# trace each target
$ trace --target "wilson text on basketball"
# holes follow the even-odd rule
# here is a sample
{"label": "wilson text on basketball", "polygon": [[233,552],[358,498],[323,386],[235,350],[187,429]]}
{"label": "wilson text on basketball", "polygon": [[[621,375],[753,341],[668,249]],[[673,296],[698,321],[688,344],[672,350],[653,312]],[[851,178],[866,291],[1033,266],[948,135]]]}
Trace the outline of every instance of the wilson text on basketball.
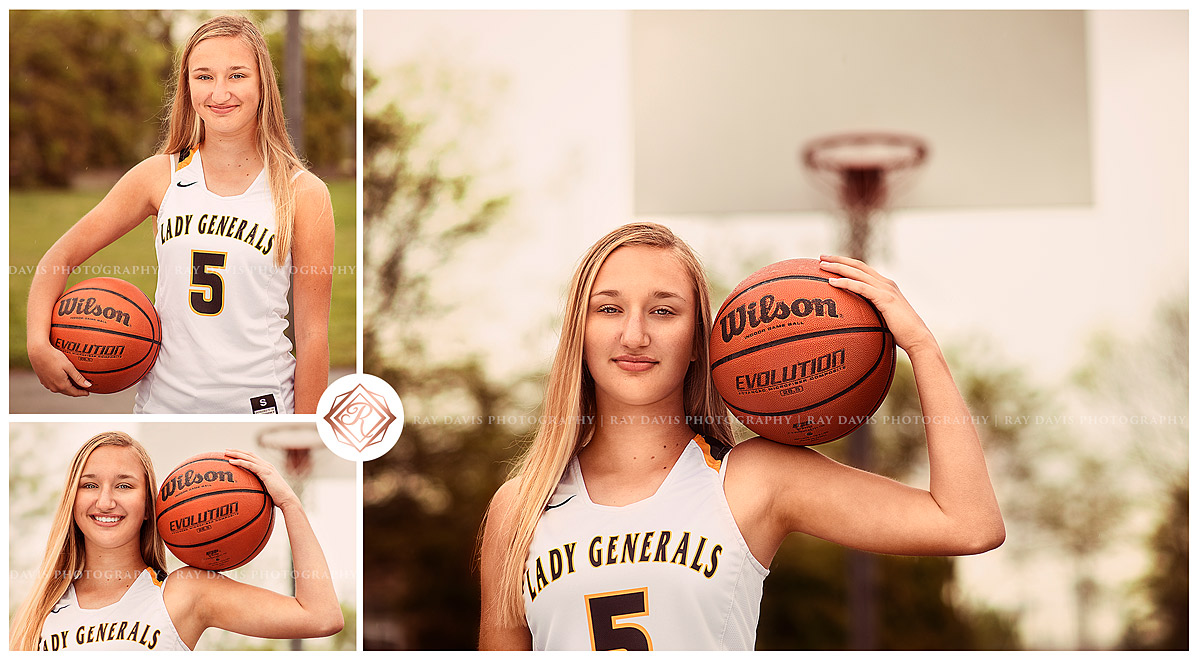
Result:
{"label": "wilson text on basketball", "polygon": [[96,302],[96,298],[69,297],[59,300],[58,316],[90,316],[114,321],[128,327],[130,323],[130,314],[114,307],[106,307]]}
{"label": "wilson text on basketball", "polygon": [[823,317],[839,318],[836,312],[836,302],[832,299],[815,299],[798,298],[789,303],[776,300],[772,294],[766,294],[756,303],[743,304],[732,310],[720,319],[722,341],[729,342],[733,337],[743,334],[748,324],[751,329],[776,320],[786,319],[790,316],[805,317],[814,314]]}
{"label": "wilson text on basketball", "polygon": [[161,489],[160,499],[165,503],[176,491],[190,486],[208,482],[226,482],[235,483],[232,471],[220,471],[210,470],[203,473],[198,473],[188,469],[183,473],[165,481]]}

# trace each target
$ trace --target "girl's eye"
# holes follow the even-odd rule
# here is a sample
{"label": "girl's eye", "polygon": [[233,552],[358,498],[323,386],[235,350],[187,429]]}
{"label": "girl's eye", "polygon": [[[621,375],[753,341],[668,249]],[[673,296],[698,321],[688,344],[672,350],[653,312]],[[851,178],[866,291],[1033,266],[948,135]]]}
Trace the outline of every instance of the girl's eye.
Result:
{"label": "girl's eye", "polygon": [[126,483],[122,483],[117,485],[117,488],[132,489],[134,485]]}
{"label": "girl's eye", "polygon": [[619,313],[619,309],[614,306],[610,305],[601,305],[596,311],[602,314],[612,314]]}
{"label": "girl's eye", "polygon": [[667,316],[671,316],[676,315],[674,311],[668,308],[657,308],[650,313],[654,315]]}
{"label": "girl's eye", "polygon": [[79,486],[82,489],[90,489],[99,487],[96,484],[92,483],[84,483]]}

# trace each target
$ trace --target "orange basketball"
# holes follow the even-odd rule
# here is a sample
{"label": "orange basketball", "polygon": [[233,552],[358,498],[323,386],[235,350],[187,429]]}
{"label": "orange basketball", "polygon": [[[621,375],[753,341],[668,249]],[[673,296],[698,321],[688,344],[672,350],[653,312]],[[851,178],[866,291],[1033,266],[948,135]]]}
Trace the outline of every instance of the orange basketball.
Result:
{"label": "orange basketball", "polygon": [[152,368],[161,344],[161,326],[157,312],[147,297],[136,287],[120,278],[99,277],[86,280],[67,290],[56,302],[51,319],[50,343],[64,353],[79,372],[93,384],[87,391],[98,393],[111,393],[123,390],[138,382]]}
{"label": "orange basketball", "polygon": [[881,315],[870,302],[858,294],[835,288],[827,282],[831,274],[820,270],[818,260],[798,259],[779,262],[758,270],[737,286],[718,311],[709,346],[712,375],[716,388],[739,421],[763,437],[786,444],[815,445],[841,438],[868,421],[882,402],[890,386],[895,367],[895,342]]}
{"label": "orange basketball", "polygon": [[274,504],[261,480],[248,470],[230,464],[223,453],[212,452],[197,455],[184,461],[162,482],[155,505],[156,525],[168,549],[184,563],[202,569],[220,571],[241,567],[255,557],[264,547],[272,532],[274,517]]}

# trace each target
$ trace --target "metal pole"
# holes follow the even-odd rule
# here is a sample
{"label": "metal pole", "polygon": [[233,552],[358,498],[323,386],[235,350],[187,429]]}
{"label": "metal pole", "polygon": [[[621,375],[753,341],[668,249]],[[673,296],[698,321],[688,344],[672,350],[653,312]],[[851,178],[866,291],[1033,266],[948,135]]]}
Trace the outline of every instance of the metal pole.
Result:
{"label": "metal pole", "polygon": [[[877,561],[875,555],[855,550],[848,550],[848,604],[850,619],[850,650],[875,650],[879,648],[877,619]],[[865,261],[870,237],[871,209],[858,205],[847,205],[847,216],[849,227],[849,235],[847,245],[847,256]],[[870,425],[863,425],[850,434],[849,439],[850,464],[862,470],[871,471],[872,437]]]}
{"label": "metal pole", "polygon": [[305,153],[304,134],[304,79],[303,37],[300,19],[301,10],[287,10],[285,49],[285,113],[288,119],[287,124],[289,137],[297,154],[303,158]]}

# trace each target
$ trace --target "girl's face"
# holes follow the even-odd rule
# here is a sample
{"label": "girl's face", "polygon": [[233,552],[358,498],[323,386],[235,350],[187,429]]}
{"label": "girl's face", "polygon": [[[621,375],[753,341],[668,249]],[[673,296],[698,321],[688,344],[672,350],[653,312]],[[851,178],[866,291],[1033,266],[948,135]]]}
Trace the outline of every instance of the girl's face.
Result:
{"label": "girl's face", "polygon": [[253,50],[239,37],[212,37],[199,42],[192,50],[187,63],[191,104],[204,123],[206,132],[235,133],[255,129],[261,93],[260,76]]}
{"label": "girl's face", "polygon": [[132,543],[136,546],[139,542],[141,527],[150,514],[146,510],[147,490],[148,486],[143,466],[136,451],[130,447],[102,446],[95,449],[89,456],[77,485],[73,509],[75,524],[82,532],[88,544],[103,548],[116,548]]}
{"label": "girl's face", "polygon": [[584,340],[584,357],[588,369],[595,381],[597,404],[618,403],[630,406],[654,405],[676,396],[682,409],[684,379],[691,362],[696,358],[694,350],[696,301],[693,284],[682,264],[669,250],[644,246],[627,246],[616,249],[601,266],[588,300]]}

